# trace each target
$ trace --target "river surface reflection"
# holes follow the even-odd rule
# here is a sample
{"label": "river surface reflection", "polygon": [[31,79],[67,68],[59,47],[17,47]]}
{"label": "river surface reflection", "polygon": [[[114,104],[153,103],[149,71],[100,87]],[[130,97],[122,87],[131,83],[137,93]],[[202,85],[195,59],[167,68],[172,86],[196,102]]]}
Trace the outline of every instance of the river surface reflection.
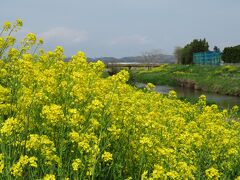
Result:
{"label": "river surface reflection", "polygon": [[[219,106],[223,108],[230,108],[236,105],[240,106],[240,97],[238,96],[232,96],[217,94],[218,93],[205,92],[185,87],[174,87],[162,85],[157,85],[156,87],[156,91],[163,94],[168,94],[169,91],[172,90],[176,91],[178,97],[189,98],[197,98],[201,95],[203,94],[207,97],[207,101],[213,102],[217,104]],[[136,83],[136,86],[140,88],[142,88],[146,86],[146,84],[142,83]]]}

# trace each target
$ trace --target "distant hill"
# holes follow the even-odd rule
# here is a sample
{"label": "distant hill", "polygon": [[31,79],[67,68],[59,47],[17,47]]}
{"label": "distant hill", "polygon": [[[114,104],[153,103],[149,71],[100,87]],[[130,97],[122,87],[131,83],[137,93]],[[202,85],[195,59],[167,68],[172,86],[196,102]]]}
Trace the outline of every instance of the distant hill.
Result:
{"label": "distant hill", "polygon": [[[98,60],[102,60],[105,63],[110,63],[110,62],[114,63],[123,62],[127,63],[128,62],[145,63],[163,63],[172,64],[176,62],[174,55],[156,54],[158,55],[140,56],[133,56],[120,58],[110,57],[106,57],[92,58],[88,57],[87,60],[90,62],[94,62]],[[66,58],[65,60],[66,62],[70,60],[72,58]]]}
{"label": "distant hill", "polygon": [[149,56],[133,56],[120,58],[110,57],[106,57],[92,58],[88,58],[88,61],[94,61],[101,60],[106,63],[113,62],[115,63],[120,62],[131,62],[148,63],[169,63],[171,64],[176,62],[174,55],[170,55],[158,54],[159,55]]}

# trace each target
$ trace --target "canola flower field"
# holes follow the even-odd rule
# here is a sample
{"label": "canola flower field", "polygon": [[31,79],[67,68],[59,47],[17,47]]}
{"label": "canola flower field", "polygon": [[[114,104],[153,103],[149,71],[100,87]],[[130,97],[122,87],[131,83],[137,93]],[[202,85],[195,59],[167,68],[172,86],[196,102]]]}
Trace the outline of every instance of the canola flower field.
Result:
{"label": "canola flower field", "polygon": [[64,62],[63,48],[58,47],[52,52],[45,52],[39,48],[43,41],[30,32],[21,42],[19,49],[13,48],[16,40],[10,35],[22,27],[22,21],[18,20],[12,24],[8,22],[4,23],[0,39],[0,179],[41,179],[45,180],[64,179],[137,179],[147,180],[162,179],[240,179],[240,124],[236,114],[238,110],[237,106],[230,110],[219,110],[216,105],[206,106],[206,96],[201,96],[195,105],[177,100],[174,90],[166,97],[151,90],[155,87],[150,84],[143,90],[139,90],[127,84],[128,76],[127,70],[103,79],[104,65],[101,61],[94,63],[88,63],[85,54],[80,52],[73,56],[69,62]]}

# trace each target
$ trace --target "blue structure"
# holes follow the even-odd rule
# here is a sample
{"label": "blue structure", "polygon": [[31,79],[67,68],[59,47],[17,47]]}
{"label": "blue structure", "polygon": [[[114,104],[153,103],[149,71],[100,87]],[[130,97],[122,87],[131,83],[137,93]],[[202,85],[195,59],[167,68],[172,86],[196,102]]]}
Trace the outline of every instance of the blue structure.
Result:
{"label": "blue structure", "polygon": [[204,52],[194,53],[193,56],[193,63],[195,64],[199,64],[216,65],[220,65],[221,61],[221,52],[213,51],[207,51],[209,52]]}

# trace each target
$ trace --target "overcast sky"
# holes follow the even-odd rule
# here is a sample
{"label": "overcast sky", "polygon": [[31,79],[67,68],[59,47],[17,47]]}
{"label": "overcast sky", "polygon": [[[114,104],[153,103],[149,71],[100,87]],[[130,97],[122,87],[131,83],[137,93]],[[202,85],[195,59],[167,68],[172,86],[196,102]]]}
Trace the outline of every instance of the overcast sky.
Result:
{"label": "overcast sky", "polygon": [[206,38],[212,49],[215,44],[222,49],[226,46],[232,46],[240,44],[240,0],[37,0],[1,0],[0,5],[0,21],[1,25],[5,21],[13,21],[18,18],[23,19],[24,23],[23,31],[18,34],[19,37],[28,32],[34,32],[40,37],[44,38],[45,43],[44,47],[48,50],[53,50],[56,45],[60,45],[64,47],[66,56],[71,56],[80,50],[85,52],[90,57],[112,56],[119,57],[140,55],[144,52],[155,49],[159,49],[168,54],[172,54],[176,46],[183,46],[194,39]]}

